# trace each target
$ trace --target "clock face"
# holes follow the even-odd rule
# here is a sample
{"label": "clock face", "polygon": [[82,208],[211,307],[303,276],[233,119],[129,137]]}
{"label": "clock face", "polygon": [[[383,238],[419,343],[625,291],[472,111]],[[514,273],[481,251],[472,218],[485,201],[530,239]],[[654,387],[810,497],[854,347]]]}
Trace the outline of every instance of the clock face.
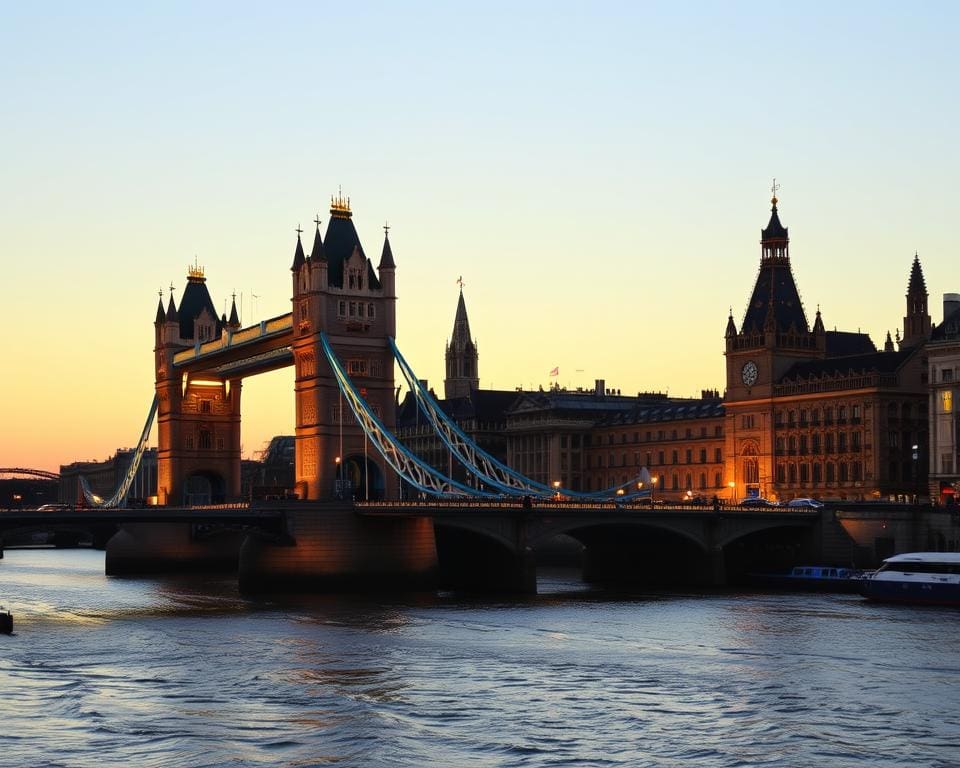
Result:
{"label": "clock face", "polygon": [[758,368],[755,362],[749,361],[743,365],[741,376],[742,375],[742,382],[747,386],[752,386],[756,381],[758,377]]}

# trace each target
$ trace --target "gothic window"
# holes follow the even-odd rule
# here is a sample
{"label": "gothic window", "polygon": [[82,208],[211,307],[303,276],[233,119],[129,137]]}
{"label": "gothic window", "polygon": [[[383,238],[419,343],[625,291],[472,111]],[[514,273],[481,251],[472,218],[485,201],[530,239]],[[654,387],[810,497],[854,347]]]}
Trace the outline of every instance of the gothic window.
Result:
{"label": "gothic window", "polygon": [[699,450],[699,463],[707,463],[707,450],[704,448]]}
{"label": "gothic window", "polygon": [[367,318],[371,319],[375,318],[375,306],[372,302],[367,305]]}
{"label": "gothic window", "polygon": [[838,452],[842,453],[846,452],[847,448],[847,432],[840,432],[838,435]]}
{"label": "gothic window", "polygon": [[800,476],[800,483],[807,483],[809,480],[809,465],[805,463],[802,463],[799,468]]}
{"label": "gothic window", "polygon": [[795,436],[791,435],[789,438],[788,445],[789,452],[792,454],[795,454],[797,447],[797,441]]}
{"label": "gothic window", "polygon": [[211,401],[207,399],[200,399],[200,413],[211,413]]}
{"label": "gothic window", "polygon": [[212,435],[210,431],[206,429],[201,429],[199,432],[199,449],[210,449],[212,446]]}
{"label": "gothic window", "polygon": [[836,465],[832,462],[828,462],[826,465],[826,482],[829,483],[835,482],[836,478]]}
{"label": "gothic window", "polygon": [[692,476],[689,472],[685,476],[685,490],[691,490],[693,486],[692,485]]}
{"label": "gothic window", "polygon": [[777,454],[783,454],[785,450],[785,445],[783,437],[777,437],[775,441],[775,450]]}
{"label": "gothic window", "polygon": [[679,476],[677,473],[673,473],[671,477],[671,487],[674,489],[679,489]]}
{"label": "gothic window", "polygon": [[791,463],[788,468],[788,477],[790,485],[795,485],[797,481],[797,467],[795,464]]}
{"label": "gothic window", "polygon": [[338,315],[341,319],[346,316],[346,301],[338,301]]}
{"label": "gothic window", "polygon": [[821,437],[819,433],[816,433],[811,436],[812,450],[813,453],[816,454],[820,453],[821,441]]}
{"label": "gothic window", "polygon": [[678,453],[675,449],[671,454],[671,463],[675,465],[679,463],[678,457]]}
{"label": "gothic window", "polygon": [[825,453],[834,453],[834,438],[833,433],[827,433],[825,436]]}
{"label": "gothic window", "polygon": [[722,485],[722,477],[720,472],[716,472],[714,476],[714,487],[719,489]]}
{"label": "gothic window", "polygon": [[688,448],[685,452],[685,463],[688,464],[692,463],[692,450]]}
{"label": "gothic window", "polygon": [[719,448],[715,448],[714,455],[714,462],[718,463],[722,462],[722,449],[718,447]]}
{"label": "gothic window", "polygon": [[745,482],[749,484],[754,484],[759,482],[759,476],[758,463],[757,459],[750,458],[743,461],[743,473]]}
{"label": "gothic window", "polygon": [[776,482],[781,484],[785,483],[785,468],[783,464],[777,464],[775,472],[776,476]]}
{"label": "gothic window", "polygon": [[941,395],[942,413],[952,413],[953,407],[952,409],[953,394],[952,390],[942,390]]}
{"label": "gothic window", "polygon": [[699,478],[699,489],[705,489],[707,482],[706,477],[707,477],[705,473],[700,473]]}
{"label": "gothic window", "polygon": [[801,455],[807,455],[807,435],[801,435],[799,438],[799,446],[798,450]]}
{"label": "gothic window", "polygon": [[855,481],[862,481],[862,462],[858,461],[854,461],[852,464],[852,479]]}
{"label": "gothic window", "polygon": [[812,472],[814,484],[820,484],[822,481],[822,465],[818,462],[813,464]]}
{"label": "gothic window", "polygon": [[839,479],[841,482],[845,482],[849,480],[848,473],[848,466],[847,462],[839,462]]}

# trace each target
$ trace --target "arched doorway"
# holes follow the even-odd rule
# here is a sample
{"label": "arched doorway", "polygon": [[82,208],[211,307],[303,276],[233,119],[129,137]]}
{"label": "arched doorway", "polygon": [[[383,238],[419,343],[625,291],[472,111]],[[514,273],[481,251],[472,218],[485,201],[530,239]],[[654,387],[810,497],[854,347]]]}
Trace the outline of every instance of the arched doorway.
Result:
{"label": "arched doorway", "polygon": [[184,504],[188,506],[223,503],[226,499],[226,486],[223,477],[213,472],[196,472],[188,476],[184,488]]}
{"label": "arched doorway", "polygon": [[343,467],[344,479],[344,494],[346,498],[352,498],[356,500],[380,500],[384,498],[384,476],[381,468],[370,456],[352,455],[347,457]]}

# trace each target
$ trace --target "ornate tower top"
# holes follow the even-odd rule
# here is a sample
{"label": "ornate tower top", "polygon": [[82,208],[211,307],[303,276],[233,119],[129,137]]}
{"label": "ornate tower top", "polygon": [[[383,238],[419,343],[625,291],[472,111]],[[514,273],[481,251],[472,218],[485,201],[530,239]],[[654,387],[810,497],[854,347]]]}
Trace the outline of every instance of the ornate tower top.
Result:
{"label": "ornate tower top", "polygon": [[332,218],[339,219],[350,219],[352,216],[349,197],[343,198],[342,191],[339,187],[337,196],[331,196],[331,203],[330,214]]}
{"label": "ornate tower top", "polygon": [[780,188],[775,179],[772,187],[771,216],[767,227],[761,231],[761,241],[762,251],[760,269],[740,330],[740,334],[753,335],[765,332],[807,334],[809,328],[792,272],[789,259],[789,243],[788,230],[781,223],[778,215],[776,191]]}
{"label": "ornate tower top", "polygon": [[205,282],[205,276],[204,267],[197,264],[197,258],[195,255],[194,265],[188,265],[188,270],[187,274],[189,282]]}

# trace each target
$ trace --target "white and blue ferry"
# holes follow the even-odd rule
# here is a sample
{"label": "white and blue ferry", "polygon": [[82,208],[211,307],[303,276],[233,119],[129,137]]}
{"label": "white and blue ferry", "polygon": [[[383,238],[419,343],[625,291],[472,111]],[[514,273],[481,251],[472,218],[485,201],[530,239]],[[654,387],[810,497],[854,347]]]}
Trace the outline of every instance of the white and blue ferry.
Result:
{"label": "white and blue ferry", "polygon": [[949,605],[960,606],[960,552],[920,552],[900,554],[885,559],[883,566],[860,582],[862,594],[871,600],[916,604]]}

